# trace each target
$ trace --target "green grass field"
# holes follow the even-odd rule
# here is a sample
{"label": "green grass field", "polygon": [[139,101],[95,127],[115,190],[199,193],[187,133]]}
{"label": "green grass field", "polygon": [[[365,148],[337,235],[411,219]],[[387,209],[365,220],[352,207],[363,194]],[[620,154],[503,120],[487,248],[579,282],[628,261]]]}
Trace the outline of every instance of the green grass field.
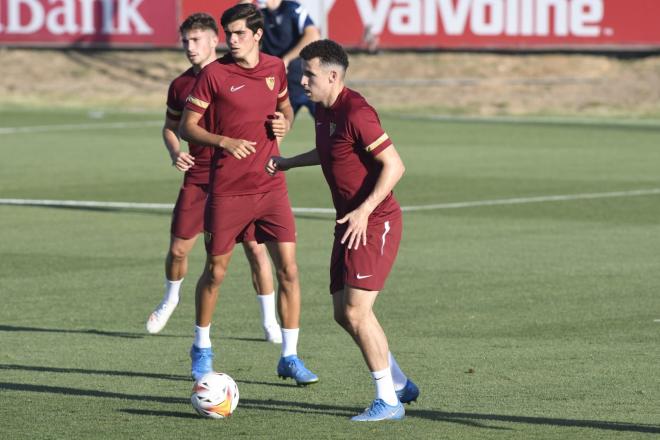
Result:
{"label": "green grass field", "polygon": [[[327,215],[308,214],[297,216],[303,312],[299,353],[322,380],[315,386],[300,389],[274,375],[280,349],[261,340],[258,310],[243,254],[238,248],[221,294],[212,333],[216,354],[215,368],[236,378],[241,394],[240,406],[230,420],[214,421],[197,418],[190,404],[189,358],[193,321],[193,288],[204,260],[201,241],[193,252],[179,307],[161,336],[146,336],[143,321],[162,296],[163,260],[168,246],[169,210],[42,207],[0,205],[0,431],[3,439],[315,438],[514,439],[655,439],[660,433],[660,193],[640,195],[625,192],[660,189],[660,125],[414,120],[383,114],[383,123],[407,165],[407,172],[395,193],[404,207],[521,198],[518,202],[406,212],[404,238],[395,268],[375,307],[400,364],[420,387],[422,394],[403,422],[359,425],[347,421],[373,398],[372,383],[356,346],[332,320],[327,274],[333,220]],[[160,139],[159,114],[115,113],[89,115],[82,111],[0,111],[0,198],[173,203],[182,177],[170,165]],[[329,194],[319,169],[299,169],[287,175],[294,207],[331,207]],[[284,146],[285,155],[311,147],[311,120],[302,117]],[[595,194],[608,196],[522,203],[532,197]]]}

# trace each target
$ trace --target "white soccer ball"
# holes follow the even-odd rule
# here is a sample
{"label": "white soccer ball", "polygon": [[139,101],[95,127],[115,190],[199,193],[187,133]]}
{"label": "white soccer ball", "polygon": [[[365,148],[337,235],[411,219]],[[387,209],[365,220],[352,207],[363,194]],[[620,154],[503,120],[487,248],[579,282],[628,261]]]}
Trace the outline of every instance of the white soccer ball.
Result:
{"label": "white soccer ball", "polygon": [[239,392],[238,387],[235,382],[229,375],[217,372],[211,372],[206,374],[193,385],[191,397],[191,402],[194,409],[200,416],[217,419],[225,418],[230,416],[238,405],[239,399]]}

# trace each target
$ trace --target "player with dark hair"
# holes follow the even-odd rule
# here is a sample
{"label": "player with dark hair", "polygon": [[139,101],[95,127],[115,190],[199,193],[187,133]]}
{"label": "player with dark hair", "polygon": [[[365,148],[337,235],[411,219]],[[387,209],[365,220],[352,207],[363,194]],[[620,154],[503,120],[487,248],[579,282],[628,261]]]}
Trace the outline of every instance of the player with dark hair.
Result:
{"label": "player with dark hair", "polygon": [[[261,50],[266,53],[281,58],[287,68],[288,87],[290,99],[295,115],[301,107],[307,107],[310,113],[314,115],[314,104],[306,95],[300,83],[302,76],[302,61],[299,55],[301,49],[312,42],[320,39],[320,32],[307,11],[298,1],[288,0],[256,0],[258,5],[264,17],[264,33],[261,43]],[[251,3],[253,0],[241,0],[242,3]]]}
{"label": "player with dark hair", "polygon": [[[294,115],[289,102],[285,68],[281,59],[259,52],[259,42],[263,34],[263,19],[258,9],[252,4],[239,4],[225,11],[220,19],[230,53],[205,67],[201,73],[185,107],[180,128],[182,137],[190,142],[214,147],[210,193],[206,211],[205,230],[207,261],[196,290],[196,318],[195,337],[191,350],[192,374],[195,379],[212,370],[213,352],[209,332],[219,290],[227,270],[235,242],[249,232],[254,234],[259,243],[265,242],[275,265],[278,282],[278,305],[282,326],[282,351],[277,370],[278,376],[293,378],[299,386],[318,382],[318,377],[305,367],[297,355],[300,313],[300,288],[296,262],[295,223],[290,204],[285,179],[281,176],[272,178],[262,171],[270,156],[279,154],[279,142],[289,130]],[[207,121],[201,127],[199,121]]]}
{"label": "player with dark hair", "polygon": [[[189,143],[189,152],[183,151],[180,144],[178,128],[184,106],[197,77],[205,66],[216,60],[216,47],[218,43],[218,30],[216,22],[209,14],[197,13],[188,17],[179,28],[183,47],[191,67],[171,82],[168,92],[166,117],[162,133],[164,142],[172,160],[172,164],[180,171],[185,172],[184,180],[172,216],[170,245],[165,262],[165,293],[161,302],[148,318],[146,328],[149,333],[158,333],[163,329],[178,303],[180,286],[187,272],[188,255],[195,243],[198,235],[203,229],[204,209],[208,193],[210,166],[213,149]],[[265,246],[257,243],[253,237],[246,237],[243,246],[251,267],[253,284],[259,300],[265,339],[270,342],[281,343],[281,331],[276,319],[272,270]],[[200,124],[207,124],[204,119]]]}
{"label": "player with dark hair", "polygon": [[352,337],[360,349],[373,378],[377,395],[367,410],[351,419],[358,421],[400,420],[406,415],[402,404],[417,400],[419,389],[404,375],[389,350],[386,336],[373,311],[373,305],[387,278],[396,257],[402,233],[402,213],[391,191],[404,173],[404,166],[390,138],[381,126],[377,113],[362,96],[344,85],[344,78],[349,63],[347,55],[341,46],[330,40],[319,40],[305,47],[300,54],[304,62],[302,85],[312,100],[317,103],[315,116],[316,149],[290,158],[272,157],[265,170],[270,174],[277,177],[277,172],[303,166],[320,165],[331,191],[336,213],[335,236],[330,265],[330,292],[333,298],[334,318]]}

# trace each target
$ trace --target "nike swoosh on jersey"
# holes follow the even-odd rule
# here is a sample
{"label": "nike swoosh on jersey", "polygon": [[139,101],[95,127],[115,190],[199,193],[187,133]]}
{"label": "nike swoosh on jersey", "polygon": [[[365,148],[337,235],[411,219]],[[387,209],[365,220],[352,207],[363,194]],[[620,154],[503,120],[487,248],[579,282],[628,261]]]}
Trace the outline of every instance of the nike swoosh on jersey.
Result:
{"label": "nike swoosh on jersey", "polygon": [[230,92],[235,92],[245,87],[245,84],[238,86],[231,86],[230,88]]}
{"label": "nike swoosh on jersey", "polygon": [[370,274],[372,275],[361,275],[358,273],[357,275],[356,273],[356,278],[359,279],[363,279],[368,278],[374,275]]}

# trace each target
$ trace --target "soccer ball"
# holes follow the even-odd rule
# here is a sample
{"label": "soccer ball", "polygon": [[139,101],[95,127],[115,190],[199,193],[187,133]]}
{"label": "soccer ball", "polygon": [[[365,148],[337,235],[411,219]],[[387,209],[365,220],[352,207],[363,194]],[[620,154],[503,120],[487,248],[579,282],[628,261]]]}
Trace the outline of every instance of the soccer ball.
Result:
{"label": "soccer ball", "polygon": [[218,419],[229,417],[233,412],[237,406],[239,401],[239,391],[235,382],[229,375],[217,372],[211,372],[206,374],[193,385],[191,397],[191,402],[193,407],[198,414],[203,417]]}

